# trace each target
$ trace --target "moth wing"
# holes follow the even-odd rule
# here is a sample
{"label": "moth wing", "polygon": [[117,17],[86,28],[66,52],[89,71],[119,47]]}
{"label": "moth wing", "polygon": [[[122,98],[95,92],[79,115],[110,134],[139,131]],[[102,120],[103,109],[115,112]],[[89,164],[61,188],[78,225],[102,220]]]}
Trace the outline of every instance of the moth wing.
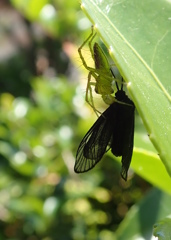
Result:
{"label": "moth wing", "polygon": [[100,161],[106,151],[108,151],[107,147],[112,135],[112,131],[111,129],[112,127],[110,123],[110,118],[113,110],[110,106],[97,120],[84,137],[79,146],[77,152],[76,156],[76,160],[74,168],[74,171],[78,173],[89,171],[91,169]]}
{"label": "moth wing", "polygon": [[127,126],[125,130],[123,146],[122,157],[122,161],[121,159],[122,165],[121,175],[125,181],[126,179],[127,181],[127,174],[131,161],[133,151],[134,137],[134,109],[133,107],[131,112],[130,110],[130,115],[128,119],[127,120]]}

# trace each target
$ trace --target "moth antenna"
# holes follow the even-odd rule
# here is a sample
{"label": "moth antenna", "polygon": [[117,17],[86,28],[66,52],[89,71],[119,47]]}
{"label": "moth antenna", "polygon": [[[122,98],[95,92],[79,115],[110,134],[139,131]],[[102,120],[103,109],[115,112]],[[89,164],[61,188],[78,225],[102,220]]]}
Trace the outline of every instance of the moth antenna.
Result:
{"label": "moth antenna", "polygon": [[114,73],[110,67],[110,70],[114,78],[116,78]]}
{"label": "moth antenna", "polygon": [[119,87],[117,82],[115,81],[116,86],[118,91],[119,91]]}

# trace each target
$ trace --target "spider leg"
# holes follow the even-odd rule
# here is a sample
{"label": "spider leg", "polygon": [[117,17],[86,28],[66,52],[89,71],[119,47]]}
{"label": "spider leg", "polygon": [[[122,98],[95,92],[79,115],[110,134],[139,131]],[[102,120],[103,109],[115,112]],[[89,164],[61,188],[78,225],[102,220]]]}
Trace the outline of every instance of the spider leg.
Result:
{"label": "spider leg", "polygon": [[91,82],[91,80],[92,72],[89,72],[88,76],[88,80],[86,90],[86,95],[85,99],[88,104],[92,107],[94,111],[98,118],[100,116],[97,114],[101,114],[101,112],[96,109],[94,103],[92,90],[92,86],[95,86],[96,84],[95,82]]}

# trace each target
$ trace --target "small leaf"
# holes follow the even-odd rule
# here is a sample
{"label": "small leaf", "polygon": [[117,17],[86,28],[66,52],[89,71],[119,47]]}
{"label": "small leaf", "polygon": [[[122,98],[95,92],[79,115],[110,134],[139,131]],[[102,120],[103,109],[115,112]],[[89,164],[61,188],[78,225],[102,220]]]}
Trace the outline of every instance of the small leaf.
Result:
{"label": "small leaf", "polygon": [[153,233],[155,237],[158,237],[158,240],[170,240],[171,238],[171,220],[170,218],[166,218],[162,220],[155,224],[153,228]]}
{"label": "small leaf", "polygon": [[[116,232],[117,240],[123,240],[128,239],[126,240],[148,239],[153,239],[152,236],[153,235],[152,230],[155,223],[166,216],[170,215],[171,201],[171,196],[157,189],[152,189],[140,202],[132,207],[129,211],[124,219],[119,226]],[[165,240],[170,240],[170,238],[165,238]],[[169,235],[164,235],[167,236]]]}

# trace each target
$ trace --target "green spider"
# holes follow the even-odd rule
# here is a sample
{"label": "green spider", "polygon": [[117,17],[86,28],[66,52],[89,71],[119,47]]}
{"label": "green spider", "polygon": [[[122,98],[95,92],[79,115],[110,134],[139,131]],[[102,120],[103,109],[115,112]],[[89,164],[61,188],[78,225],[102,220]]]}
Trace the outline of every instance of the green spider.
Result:
{"label": "green spider", "polygon": [[[111,105],[116,100],[112,94],[114,93],[114,85],[118,80],[120,83],[120,80],[116,79],[113,72],[112,71],[106,56],[99,44],[96,41],[92,47],[92,43],[96,35],[96,33],[94,33],[94,29],[92,26],[92,31],[90,35],[89,36],[78,49],[78,52],[84,66],[89,72],[88,76],[88,80],[86,90],[86,100],[88,103],[93,109],[97,116],[100,113],[95,107],[93,99],[92,86],[96,87],[95,88],[96,93],[101,95],[103,100],[107,105]],[[82,51],[83,47],[88,43],[91,55],[94,62],[95,68],[89,67],[86,62],[83,56]],[[92,78],[93,76],[94,80],[93,82]]]}

